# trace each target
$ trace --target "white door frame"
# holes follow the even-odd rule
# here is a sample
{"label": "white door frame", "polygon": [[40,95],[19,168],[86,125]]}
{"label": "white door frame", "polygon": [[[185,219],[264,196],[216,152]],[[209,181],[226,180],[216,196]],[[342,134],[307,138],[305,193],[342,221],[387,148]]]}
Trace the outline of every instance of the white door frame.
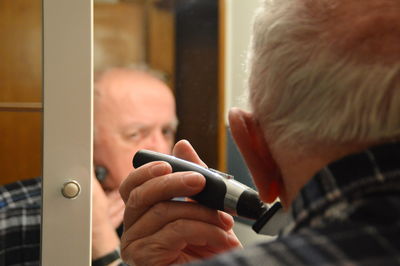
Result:
{"label": "white door frame", "polygon": [[[91,265],[91,191],[92,159],[92,59],[93,5],[92,0],[43,0],[43,118],[43,188],[41,258],[43,266],[78,266]],[[64,197],[61,191],[64,184],[74,179],[79,185],[81,191],[76,198],[71,199]]]}

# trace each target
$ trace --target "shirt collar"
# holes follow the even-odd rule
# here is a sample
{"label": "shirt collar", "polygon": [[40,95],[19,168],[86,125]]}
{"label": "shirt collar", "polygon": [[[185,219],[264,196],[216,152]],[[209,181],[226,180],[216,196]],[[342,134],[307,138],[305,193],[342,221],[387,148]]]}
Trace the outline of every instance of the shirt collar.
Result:
{"label": "shirt collar", "polygon": [[292,217],[292,221],[283,231],[283,235],[299,227],[311,219],[325,211],[332,205],[341,201],[347,201],[356,197],[362,197],[364,193],[369,193],[374,190],[378,190],[380,186],[389,179],[395,179],[400,183],[400,143],[396,143],[392,142],[377,146],[372,147],[362,152],[346,156],[328,165],[317,173],[301,190],[299,194],[293,202],[291,207]]}

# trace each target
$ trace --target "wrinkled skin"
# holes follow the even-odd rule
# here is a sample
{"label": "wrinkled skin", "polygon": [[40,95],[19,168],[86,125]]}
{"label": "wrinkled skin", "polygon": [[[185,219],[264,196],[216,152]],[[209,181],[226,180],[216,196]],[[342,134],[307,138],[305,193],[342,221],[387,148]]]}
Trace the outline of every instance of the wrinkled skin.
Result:
{"label": "wrinkled skin", "polygon": [[[128,263],[134,265],[165,265],[186,263],[194,260],[206,258],[242,246],[232,231],[233,219],[229,214],[219,211],[210,209],[192,201],[170,201],[175,197],[188,197],[201,191],[206,183],[204,177],[194,172],[181,172],[173,173],[170,165],[164,162],[151,162],[132,171],[120,187],[120,193],[126,205],[124,220],[125,231],[121,240],[122,258]],[[187,141],[180,141],[174,146],[173,155],[205,166]]]}

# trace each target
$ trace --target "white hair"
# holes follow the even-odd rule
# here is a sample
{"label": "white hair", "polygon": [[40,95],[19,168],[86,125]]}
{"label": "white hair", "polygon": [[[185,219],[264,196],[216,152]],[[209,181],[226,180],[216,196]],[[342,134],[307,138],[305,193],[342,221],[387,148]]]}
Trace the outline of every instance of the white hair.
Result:
{"label": "white hair", "polygon": [[[357,141],[379,141],[400,136],[400,19],[398,15],[389,16],[386,20],[381,18],[386,14],[373,12],[368,21],[368,9],[364,8],[362,17],[358,20],[351,13],[341,12],[340,5],[347,1],[353,2],[352,6],[363,5],[368,1],[330,0],[266,0],[257,12],[254,22],[253,34],[247,63],[249,94],[254,113],[265,133],[271,131],[277,139],[277,143],[298,147],[321,143],[326,144],[338,144]],[[398,41],[389,48],[385,48],[387,39]],[[399,1],[382,1],[394,5],[400,11]],[[374,31],[370,30],[377,23],[383,24]],[[391,48],[398,53],[390,55]]]}

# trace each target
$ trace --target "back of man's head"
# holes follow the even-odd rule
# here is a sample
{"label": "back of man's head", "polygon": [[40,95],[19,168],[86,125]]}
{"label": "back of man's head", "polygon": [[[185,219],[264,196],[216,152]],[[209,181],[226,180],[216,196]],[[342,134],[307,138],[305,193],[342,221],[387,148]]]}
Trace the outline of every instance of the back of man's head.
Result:
{"label": "back of man's head", "polygon": [[250,100],[255,114],[265,132],[272,132],[279,143],[306,148],[310,145],[327,144],[345,144],[351,142],[376,142],[400,136],[400,1],[396,0],[267,0],[259,10],[255,19],[251,50],[248,61]]}

